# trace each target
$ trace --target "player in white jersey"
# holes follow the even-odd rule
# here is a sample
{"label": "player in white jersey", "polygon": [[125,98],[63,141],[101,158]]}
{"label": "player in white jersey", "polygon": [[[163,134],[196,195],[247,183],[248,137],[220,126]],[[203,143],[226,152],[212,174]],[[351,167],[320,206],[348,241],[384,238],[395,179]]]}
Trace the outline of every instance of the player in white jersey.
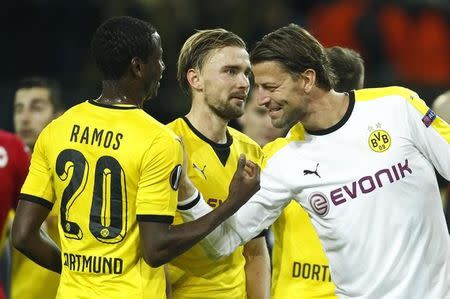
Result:
{"label": "player in white jersey", "polygon": [[[442,209],[434,168],[446,178],[450,180],[450,126],[440,118],[412,91],[399,87],[364,89],[347,93],[337,93],[331,87],[334,79],[322,45],[305,30],[292,24],[266,35],[256,46],[251,54],[258,104],[267,106],[273,124],[279,128],[295,119],[301,122],[292,128],[286,139],[278,139],[272,145],[272,151],[266,159],[261,178],[261,188],[238,213],[201,243],[212,256],[226,255],[270,225],[293,198],[307,211],[318,234],[330,263],[330,271],[336,286],[336,294],[341,298],[450,298],[450,241]],[[183,211],[185,219],[197,218],[211,209],[201,201],[191,202],[192,208]]]}

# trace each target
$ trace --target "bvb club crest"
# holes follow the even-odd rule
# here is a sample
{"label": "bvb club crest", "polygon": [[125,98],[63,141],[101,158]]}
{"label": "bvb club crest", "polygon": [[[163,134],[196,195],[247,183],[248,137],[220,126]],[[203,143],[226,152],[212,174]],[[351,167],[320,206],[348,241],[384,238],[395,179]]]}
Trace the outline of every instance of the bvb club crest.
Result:
{"label": "bvb club crest", "polygon": [[376,152],[383,152],[389,149],[391,145],[391,137],[387,131],[380,129],[376,129],[370,133],[370,135],[368,139],[368,143],[371,149]]}

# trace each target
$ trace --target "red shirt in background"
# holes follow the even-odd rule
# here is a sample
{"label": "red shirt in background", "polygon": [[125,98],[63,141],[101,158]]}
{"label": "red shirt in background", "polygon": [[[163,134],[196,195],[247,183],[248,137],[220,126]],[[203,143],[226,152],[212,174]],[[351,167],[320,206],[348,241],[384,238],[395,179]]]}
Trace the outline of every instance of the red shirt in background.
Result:
{"label": "red shirt in background", "polygon": [[6,218],[10,209],[15,208],[17,204],[20,191],[28,172],[30,161],[29,151],[20,138],[13,134],[2,130],[0,130],[0,208],[0,233],[2,232],[4,227]]}

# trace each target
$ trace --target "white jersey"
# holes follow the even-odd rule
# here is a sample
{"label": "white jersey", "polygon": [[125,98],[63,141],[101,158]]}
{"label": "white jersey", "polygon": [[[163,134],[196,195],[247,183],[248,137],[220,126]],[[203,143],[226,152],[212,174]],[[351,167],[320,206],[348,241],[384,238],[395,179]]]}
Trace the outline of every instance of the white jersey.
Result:
{"label": "white jersey", "polygon": [[[284,207],[293,198],[307,211],[318,234],[330,263],[330,271],[336,286],[336,294],[343,298],[450,298],[450,238],[446,225],[433,165],[445,178],[450,179],[450,126],[434,114],[414,92],[401,87],[388,87],[351,92],[349,109],[343,119],[333,127],[323,131],[305,132],[301,125],[295,125],[287,138],[278,140],[270,147],[273,151],[267,160],[261,175],[261,190],[231,218],[201,242],[206,249],[213,257],[230,253],[235,246],[250,239],[276,220]],[[210,210],[200,202],[183,214],[186,219],[197,218]]]}

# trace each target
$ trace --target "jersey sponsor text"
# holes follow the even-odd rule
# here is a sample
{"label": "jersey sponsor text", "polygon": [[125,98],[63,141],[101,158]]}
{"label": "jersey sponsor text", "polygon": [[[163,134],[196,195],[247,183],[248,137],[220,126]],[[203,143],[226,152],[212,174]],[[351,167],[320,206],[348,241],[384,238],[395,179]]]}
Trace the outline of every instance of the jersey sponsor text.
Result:
{"label": "jersey sponsor text", "polygon": [[117,258],[98,256],[89,256],[78,254],[68,253],[64,253],[64,266],[72,271],[93,273],[104,274],[122,274],[123,270],[123,261],[121,258]]}
{"label": "jersey sponsor text", "polygon": [[393,165],[389,168],[385,168],[378,171],[372,176],[365,176],[356,181],[352,182],[351,186],[346,185],[333,190],[330,192],[330,196],[331,200],[335,206],[345,203],[348,199],[344,198],[347,194],[351,199],[355,199],[358,195],[358,191],[364,194],[369,193],[373,191],[377,188],[381,188],[384,186],[382,181],[382,177],[385,177],[384,181],[388,180],[390,184],[405,177],[407,173],[412,174],[412,170],[408,164],[408,159],[405,159],[404,165],[400,163]]}
{"label": "jersey sponsor text", "polygon": [[331,282],[331,277],[328,265],[324,265],[307,263],[302,263],[294,261],[292,265],[292,278],[305,279],[320,281],[326,281]]}

